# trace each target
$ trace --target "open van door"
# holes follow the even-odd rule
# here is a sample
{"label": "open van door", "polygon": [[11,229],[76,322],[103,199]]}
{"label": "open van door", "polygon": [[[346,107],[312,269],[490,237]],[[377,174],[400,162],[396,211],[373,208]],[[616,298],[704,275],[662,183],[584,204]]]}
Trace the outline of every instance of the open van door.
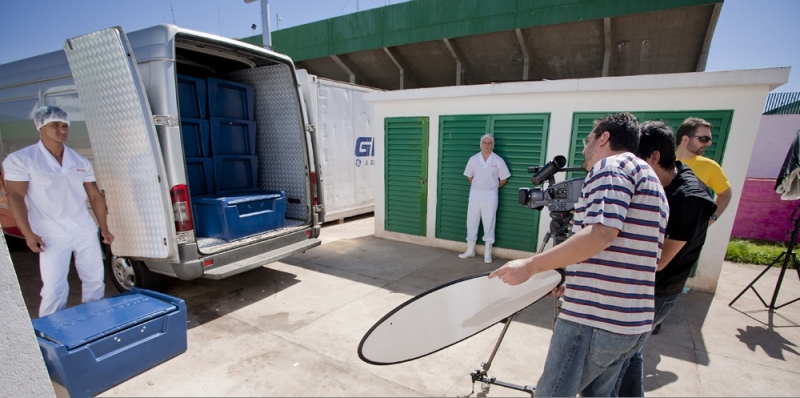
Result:
{"label": "open van door", "polygon": [[134,56],[125,33],[120,26],[98,31],[67,40],[64,47],[83,109],[89,137],[93,152],[98,184],[105,197],[109,209],[108,226],[115,238],[111,248],[115,256],[178,260],[175,229],[167,179],[151,110]]}
{"label": "open van door", "polygon": [[326,210],[324,192],[322,183],[323,179],[321,164],[320,149],[320,142],[317,138],[317,132],[318,122],[317,117],[318,113],[316,100],[317,96],[317,86],[305,69],[296,70],[295,75],[298,81],[298,91],[300,98],[301,111],[306,132],[306,138],[311,168],[310,173],[311,177],[312,201],[315,202],[313,211],[317,214],[320,223],[326,222],[325,215]]}

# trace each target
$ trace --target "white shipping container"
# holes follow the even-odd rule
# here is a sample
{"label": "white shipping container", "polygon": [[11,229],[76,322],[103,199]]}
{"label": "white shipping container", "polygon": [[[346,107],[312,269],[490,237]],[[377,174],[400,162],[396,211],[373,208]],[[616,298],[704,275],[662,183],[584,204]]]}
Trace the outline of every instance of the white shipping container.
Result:
{"label": "white shipping container", "polygon": [[378,89],[330,80],[308,74],[306,70],[301,69],[297,72],[310,123],[315,128],[313,135],[318,153],[321,181],[321,189],[320,196],[325,204],[325,210],[322,222],[334,221],[374,211],[374,194],[373,189],[376,164],[374,144],[375,140],[371,131],[373,120],[373,105],[363,100],[365,94],[382,91]]}

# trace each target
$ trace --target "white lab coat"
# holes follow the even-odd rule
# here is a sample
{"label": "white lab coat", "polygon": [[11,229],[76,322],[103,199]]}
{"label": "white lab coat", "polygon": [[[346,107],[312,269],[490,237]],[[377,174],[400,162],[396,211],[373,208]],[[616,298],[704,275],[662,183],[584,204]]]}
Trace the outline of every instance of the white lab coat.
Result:
{"label": "white lab coat", "polygon": [[496,212],[498,205],[498,190],[500,180],[508,179],[511,175],[507,165],[501,157],[493,152],[484,160],[483,155],[478,153],[470,158],[464,171],[464,175],[472,178],[470,190],[467,217],[467,241],[477,240],[479,224],[483,221],[484,231],[483,239],[485,243],[493,244],[495,240],[495,230]]}

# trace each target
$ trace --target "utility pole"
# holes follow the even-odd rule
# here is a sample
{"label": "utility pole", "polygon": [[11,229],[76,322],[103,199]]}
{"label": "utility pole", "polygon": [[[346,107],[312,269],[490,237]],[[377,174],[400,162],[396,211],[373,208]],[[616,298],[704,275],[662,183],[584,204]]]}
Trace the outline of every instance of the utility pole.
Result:
{"label": "utility pole", "polygon": [[[263,47],[271,51],[273,48],[271,40],[271,36],[269,12],[269,0],[260,0],[261,2],[262,31],[262,37]],[[245,4],[250,3],[257,1],[255,0],[244,0]]]}

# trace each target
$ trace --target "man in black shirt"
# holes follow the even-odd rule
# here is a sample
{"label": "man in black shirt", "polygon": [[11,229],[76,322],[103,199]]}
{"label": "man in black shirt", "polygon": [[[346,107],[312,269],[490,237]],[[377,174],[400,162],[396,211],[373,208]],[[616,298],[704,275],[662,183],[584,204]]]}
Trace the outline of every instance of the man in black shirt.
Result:
{"label": "man in black shirt", "polygon": [[[680,296],[693,266],[698,259],[705,240],[710,216],[716,209],[716,204],[710,196],[706,187],[696,176],[689,167],[676,160],[674,150],[675,144],[673,131],[665,123],[649,121],[640,125],[641,136],[636,155],[647,162],[656,172],[664,188],[670,208],[670,213],[664,243],[656,274],[653,328],[659,326],[667,316]],[[644,396],[643,383],[643,357],[641,348],[634,356],[623,365],[615,390],[617,396]]]}

